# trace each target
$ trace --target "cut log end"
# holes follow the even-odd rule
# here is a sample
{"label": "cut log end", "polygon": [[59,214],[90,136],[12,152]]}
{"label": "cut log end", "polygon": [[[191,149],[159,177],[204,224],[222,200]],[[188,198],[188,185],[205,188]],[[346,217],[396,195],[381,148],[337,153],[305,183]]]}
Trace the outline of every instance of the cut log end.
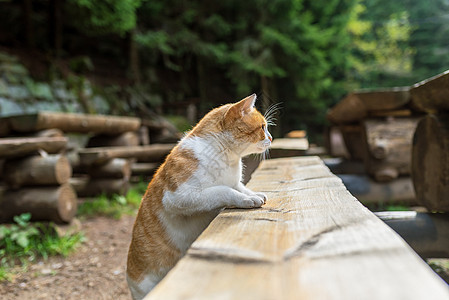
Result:
{"label": "cut log end", "polygon": [[70,184],[65,184],[57,187],[47,187],[25,188],[18,190],[8,190],[3,193],[0,200],[0,210],[2,213],[0,221],[3,222],[12,221],[13,217],[25,213],[31,213],[33,221],[52,221],[58,223],[66,223],[71,221],[75,215],[77,210],[77,196]]}
{"label": "cut log end", "polygon": [[428,115],[420,121],[416,130],[413,141],[412,162],[412,175],[414,186],[417,196],[417,200],[431,211],[449,211],[449,120],[446,115],[444,116]]}

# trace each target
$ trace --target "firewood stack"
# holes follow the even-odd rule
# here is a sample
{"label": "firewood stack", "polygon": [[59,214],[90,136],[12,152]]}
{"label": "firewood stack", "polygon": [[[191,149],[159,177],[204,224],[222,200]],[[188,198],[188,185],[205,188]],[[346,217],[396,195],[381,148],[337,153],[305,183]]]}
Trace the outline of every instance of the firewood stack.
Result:
{"label": "firewood stack", "polygon": [[431,211],[449,211],[449,70],[441,74],[408,87],[371,91],[362,91],[350,93],[328,112],[327,118],[332,124],[329,137],[331,153],[333,141],[338,140],[334,132],[340,132],[343,138],[345,147],[351,160],[360,160],[364,162],[365,171],[378,182],[389,182],[402,175],[411,176],[418,203],[426,207]]}
{"label": "firewood stack", "polygon": [[342,135],[351,160],[362,160],[367,173],[378,182],[389,182],[397,178],[401,175],[410,175],[411,169],[411,156],[412,138],[420,115],[411,109],[410,92],[408,87],[384,90],[353,92],[347,96],[328,112],[327,118]]}
{"label": "firewood stack", "polygon": [[[64,153],[67,143],[67,137],[47,137],[16,138],[0,138],[0,158],[4,160],[2,167],[2,177],[3,183],[0,196],[0,222],[10,222],[15,215],[30,212],[33,220],[53,221],[59,223],[69,222],[74,218],[77,208],[77,197],[69,182],[72,172],[71,166]],[[0,124],[5,124],[4,119],[0,119]]]}

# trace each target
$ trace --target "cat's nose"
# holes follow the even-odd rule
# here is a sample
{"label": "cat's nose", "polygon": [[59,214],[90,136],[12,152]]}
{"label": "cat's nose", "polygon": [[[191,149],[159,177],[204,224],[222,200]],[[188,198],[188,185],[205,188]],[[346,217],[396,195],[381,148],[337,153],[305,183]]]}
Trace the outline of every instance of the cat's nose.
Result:
{"label": "cat's nose", "polygon": [[267,136],[270,141],[271,143],[272,141],[272,137],[270,133],[268,132]]}

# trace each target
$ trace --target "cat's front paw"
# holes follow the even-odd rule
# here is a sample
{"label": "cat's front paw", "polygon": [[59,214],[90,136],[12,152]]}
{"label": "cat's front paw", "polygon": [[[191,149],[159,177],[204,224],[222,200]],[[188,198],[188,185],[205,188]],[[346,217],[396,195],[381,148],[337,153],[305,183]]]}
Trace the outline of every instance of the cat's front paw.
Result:
{"label": "cat's front paw", "polygon": [[236,207],[241,208],[255,208],[260,207],[265,203],[263,198],[259,197],[261,196],[253,195],[249,196],[247,195],[246,197],[242,199],[237,203]]}
{"label": "cat's front paw", "polygon": [[267,197],[265,193],[257,192],[254,193],[259,197],[262,198],[263,202],[263,204],[265,204],[268,198]]}

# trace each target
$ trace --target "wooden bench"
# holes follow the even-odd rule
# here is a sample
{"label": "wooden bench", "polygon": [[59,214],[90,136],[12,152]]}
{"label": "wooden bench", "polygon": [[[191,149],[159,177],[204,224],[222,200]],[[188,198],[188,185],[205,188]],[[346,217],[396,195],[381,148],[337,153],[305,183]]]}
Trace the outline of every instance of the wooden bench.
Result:
{"label": "wooden bench", "polygon": [[185,256],[166,277],[145,299],[345,299],[449,299],[449,288],[399,236],[366,208],[346,190],[340,179],[333,175],[318,157],[301,157],[297,158],[283,158],[264,161],[253,175],[248,185],[252,190],[265,192],[270,200],[259,210],[228,209],[219,214],[193,244]]}

